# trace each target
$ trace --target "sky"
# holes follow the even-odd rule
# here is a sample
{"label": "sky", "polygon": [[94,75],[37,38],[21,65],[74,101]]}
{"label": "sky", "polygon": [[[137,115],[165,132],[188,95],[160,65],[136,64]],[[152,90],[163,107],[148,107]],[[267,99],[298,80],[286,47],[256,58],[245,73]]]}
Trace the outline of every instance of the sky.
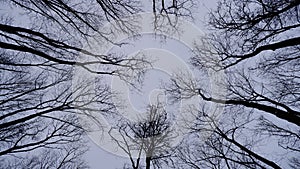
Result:
{"label": "sky", "polygon": [[[108,52],[113,53],[124,53],[125,56],[131,56],[140,52],[146,54],[147,57],[150,57],[149,52],[159,58],[160,68],[156,67],[147,71],[143,82],[144,84],[139,92],[133,91],[125,92],[127,101],[129,102],[129,107],[136,112],[144,112],[146,105],[155,101],[158,95],[162,95],[163,99],[167,99],[161,89],[160,91],[161,84],[167,82],[171,74],[167,69],[173,66],[176,67],[177,61],[181,63],[189,69],[189,59],[192,55],[189,46],[182,42],[185,42],[187,37],[176,39],[167,36],[167,39],[162,39],[150,33],[143,33],[138,39],[134,39],[127,37],[120,42],[129,42],[129,44],[121,47],[113,46],[115,47],[110,48]],[[84,157],[92,169],[121,169],[125,163],[130,163],[128,157],[120,155],[120,149],[115,149],[115,147],[108,147],[111,145],[109,141],[110,139],[106,137],[104,138],[108,143],[106,148],[93,138],[87,137],[89,150]],[[216,0],[201,0],[195,1],[197,5],[193,11],[194,21],[185,20],[192,24],[201,32],[205,32],[205,19],[207,22],[207,13],[209,9],[214,9],[216,6]],[[4,14],[8,13],[15,16],[15,23],[23,23],[20,25],[26,25],[27,19],[25,15],[21,15],[16,11],[11,11],[3,6],[0,14]],[[258,153],[270,152],[271,154],[273,148],[269,141],[263,145],[264,149],[257,148]],[[174,57],[171,59],[163,60],[163,58]],[[150,5],[151,1],[149,1],[144,4]],[[268,119],[275,119],[271,115]],[[190,31],[189,35],[194,35]],[[276,140],[272,141],[276,144]],[[178,69],[185,69],[181,67]],[[191,69],[192,72],[196,71]],[[173,109],[178,107],[174,106]],[[250,62],[246,62],[247,65]],[[123,88],[119,89],[123,91]]]}
{"label": "sky", "polygon": [[[123,48],[114,47],[110,52],[122,52],[126,54],[131,54],[136,52],[140,50],[155,49],[161,49],[166,51],[164,52],[170,52],[180,58],[183,62],[188,63],[188,60],[191,55],[189,48],[180,41],[168,38],[164,41],[162,41],[158,38],[150,34],[143,34],[138,40],[129,42],[132,44]],[[156,89],[159,89],[162,81],[166,81],[171,75],[161,70],[154,70],[147,71],[146,76],[143,87],[140,94],[134,92],[130,92],[128,98],[135,109],[142,112],[145,105],[149,103],[154,94]],[[85,157],[92,169],[111,169],[122,168],[124,164],[130,162],[128,158],[120,156],[115,153],[111,152],[105,150],[91,139],[88,138],[89,142],[90,149],[87,153]],[[214,8],[216,5],[216,1],[206,0],[198,2],[198,7],[194,10],[194,21],[190,23],[195,25],[201,31],[205,32],[204,21],[207,16],[208,9]],[[170,63],[166,63],[166,67],[170,66],[171,62]]]}

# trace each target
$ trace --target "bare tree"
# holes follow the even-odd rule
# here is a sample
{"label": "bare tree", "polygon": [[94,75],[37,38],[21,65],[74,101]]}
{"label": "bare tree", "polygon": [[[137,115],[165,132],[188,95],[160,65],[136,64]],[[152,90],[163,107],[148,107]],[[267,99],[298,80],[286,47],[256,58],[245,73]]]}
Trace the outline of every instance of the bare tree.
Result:
{"label": "bare tree", "polygon": [[[1,6],[10,13],[1,13],[0,36],[0,160],[6,168],[21,168],[27,165],[33,168],[87,168],[81,160],[81,154],[87,150],[81,148],[84,133],[88,127],[83,124],[78,115],[82,115],[94,119],[97,124],[97,119],[93,117],[92,112],[113,114],[115,106],[110,99],[113,95],[110,91],[108,86],[102,84],[102,75],[118,76],[127,81],[129,77],[123,72],[127,70],[142,74],[144,68],[152,64],[144,58],[127,58],[127,56],[97,53],[91,47],[90,41],[94,40],[101,44],[105,41],[115,45],[123,45],[110,38],[120,32],[132,35],[139,27],[131,16],[144,10],[140,1],[128,0],[107,0],[71,1],[55,0],[51,1],[45,0],[38,1],[32,0],[13,0],[11,1],[1,1]],[[74,85],[73,81],[74,71],[77,67],[97,76],[93,81],[83,81]],[[106,22],[114,22],[114,30],[107,30],[101,29]],[[175,1],[172,8],[181,9],[185,8]],[[91,86],[95,87],[91,91]],[[80,60],[81,56],[85,59]]]}
{"label": "bare tree", "polygon": [[[277,162],[268,157],[268,152],[263,152],[259,151],[263,144],[263,139],[260,132],[257,136],[255,131],[251,129],[251,126],[257,125],[256,119],[249,115],[242,114],[237,110],[231,109],[227,112],[225,112],[224,116],[219,119],[214,118],[206,114],[207,110],[203,109],[201,110],[197,110],[197,119],[191,126],[191,136],[187,139],[184,142],[177,151],[177,158],[179,158],[179,164],[193,168],[267,168],[282,168]],[[203,138],[205,132],[209,134],[208,138]]]}
{"label": "bare tree", "polygon": [[[84,168],[84,164],[80,162],[82,154],[86,149],[82,147],[85,129],[78,116],[80,114],[88,116],[91,111],[108,112],[113,108],[113,104],[109,102],[110,93],[105,86],[98,87],[94,92],[99,92],[94,97],[84,101],[80,101],[87,96],[92,96],[91,91],[85,89],[92,84],[86,83],[77,86],[73,86],[73,91],[70,90],[71,86],[71,74],[68,69],[56,72],[54,71],[50,72],[42,68],[36,67],[27,67],[11,65],[1,65],[2,73],[0,83],[1,85],[0,100],[0,157],[2,165],[9,168],[26,167],[27,164],[33,168],[43,168],[52,167],[63,168],[69,166]],[[39,158],[44,156],[56,162],[43,164],[44,160]],[[10,60],[1,60],[13,64],[13,58]],[[97,109],[91,104],[96,104],[102,107]],[[74,147],[79,144],[82,146]],[[81,94],[74,94],[77,92]]]}
{"label": "bare tree", "polygon": [[[102,75],[120,75],[117,70],[121,68],[136,69],[148,62],[142,59],[128,59],[117,56],[107,56],[93,52],[84,46],[91,38],[100,36],[107,41],[114,43],[109,37],[112,33],[100,29],[105,22],[114,20],[118,29],[131,34],[134,30],[133,22],[122,19],[141,11],[139,1],[115,1],[107,0],[83,1],[50,1],[44,0],[40,1],[28,0],[24,1],[14,0],[1,2],[1,6],[6,7],[10,13],[1,13],[0,38],[0,46],[1,50],[0,63],[1,76],[0,81],[0,157],[9,166],[15,166],[14,159],[8,161],[4,159],[10,158],[24,158],[24,152],[31,154],[31,161],[24,161],[24,165],[28,164],[34,168],[38,165],[42,166],[44,161],[36,159],[32,154],[40,154],[54,160],[58,163],[60,158],[66,157],[57,168],[68,166],[80,167],[82,165],[77,160],[82,157],[76,155],[70,158],[70,156],[76,149],[66,146],[80,143],[84,136],[84,129],[77,116],[79,114],[90,116],[91,111],[110,113],[114,106],[110,101],[111,94],[107,86],[98,86],[92,91],[88,89],[92,82],[84,81],[76,86],[71,83],[74,67],[81,67],[91,73]],[[79,55],[93,58],[93,62],[81,62],[77,59]],[[50,155],[66,148],[66,156],[62,155],[57,157]],[[102,66],[100,70],[93,70],[88,66],[98,64]],[[95,103],[101,108],[95,109]],[[78,149],[79,154],[85,150]],[[16,14],[23,13],[23,15]]]}
{"label": "bare tree", "polygon": [[193,9],[196,4],[193,0],[174,0],[170,1],[160,0],[153,0],[152,3],[152,11],[154,15],[154,27],[155,29],[159,29],[162,27],[167,27],[165,26],[171,27],[176,29],[178,22],[178,18],[193,19],[193,15],[192,13]]}
{"label": "bare tree", "polygon": [[[214,31],[209,37],[204,39],[205,42],[209,43],[210,48],[203,48],[199,47],[197,51],[198,56],[204,54],[213,55],[215,56],[214,63],[224,68],[230,67],[239,63],[242,61],[255,57],[262,57],[267,60],[270,60],[266,64],[270,66],[272,62],[280,61],[282,63],[289,60],[294,61],[298,58],[292,55],[287,55],[297,52],[297,45],[299,45],[298,35],[293,33],[299,26],[299,18],[298,11],[299,1],[295,0],[279,1],[262,1],[258,0],[254,1],[243,1],[243,3],[239,3],[239,1],[231,0],[233,1],[219,1],[218,6],[216,11],[210,13],[209,25]],[[194,57],[193,60],[196,65],[207,65],[206,61],[201,61],[198,57]],[[259,55],[266,51],[273,51],[273,53],[267,55]],[[287,52],[283,57],[275,54],[283,54],[282,51],[287,51],[287,48],[291,53]]]}
{"label": "bare tree", "polygon": [[67,145],[67,147],[61,147],[60,149],[56,150],[45,150],[37,154],[24,155],[23,157],[14,158],[10,160],[9,158],[7,159],[2,160],[2,164],[1,168],[7,169],[12,168],[20,169],[31,168],[35,169],[40,168],[44,169],[49,168],[53,169],[68,168],[75,168],[84,169],[89,168],[82,157],[83,154],[86,150],[86,148],[81,147],[85,144],[79,144],[75,146],[73,145]]}
{"label": "bare tree", "polygon": [[[74,66],[82,67],[89,72],[97,74],[118,75],[114,72],[115,68],[96,71],[90,69],[86,65],[96,64],[109,65],[114,65],[118,67],[133,67],[138,63],[131,60],[97,54],[83,48],[83,42],[96,33],[108,41],[105,32],[98,31],[104,21],[118,19],[119,26],[128,28],[122,30],[129,31],[129,24],[122,22],[120,18],[138,11],[136,2],[114,1],[77,2],[55,1],[30,1],[11,1],[1,2],[4,7],[11,8],[11,13],[1,14],[0,43],[1,50],[0,63],[1,76],[0,81],[0,152],[1,166],[9,168],[23,168],[27,166],[31,168],[87,168],[82,161],[82,155],[86,150],[83,145],[85,126],[80,122],[79,115],[91,116],[91,112],[100,112],[110,113],[114,106],[110,100],[111,94],[107,86],[98,85],[92,91],[88,88],[96,82],[84,81],[76,85],[72,83],[72,79]],[[92,57],[97,61],[94,63],[86,63],[78,62],[77,58],[79,54]],[[21,21],[13,17],[13,10],[25,14],[17,16],[25,20],[25,22],[17,22]],[[94,108],[96,103],[99,108]]]}
{"label": "bare tree", "polygon": [[[146,113],[146,118],[140,119],[140,122],[134,122],[126,121],[121,123],[117,128],[120,135],[121,133],[121,138],[115,137],[111,131],[110,134],[112,138],[123,151],[127,154],[129,158],[131,163],[131,167],[135,169],[142,168],[143,166],[147,169],[151,169],[151,163],[154,168],[160,168],[165,159],[169,158],[172,154],[173,149],[170,144],[172,140],[176,137],[172,132],[170,121],[168,120],[167,113],[161,104],[156,105],[150,105]],[[143,159],[145,160],[143,165],[141,161]]]}
{"label": "bare tree", "polygon": [[[231,117],[234,121],[228,119],[228,124],[221,122],[215,122],[214,118],[209,116],[210,112],[198,111],[200,115],[207,115],[214,127],[213,133],[204,144],[196,143],[189,149],[182,148],[181,159],[194,168],[270,168],[298,167],[299,163],[299,135],[300,131],[299,88],[299,37],[297,37],[299,29],[299,1],[294,0],[280,1],[249,0],[243,1],[230,0],[232,1],[220,1],[216,11],[211,12],[208,24],[211,29],[209,34],[201,39],[203,43],[199,45],[195,44],[194,55],[191,60],[192,64],[203,72],[209,71],[225,71],[224,81],[217,85],[227,90],[226,96],[214,95],[212,91],[217,89],[210,89],[201,84],[208,81],[204,79],[197,81],[190,81],[178,76],[172,79],[172,85],[167,88],[173,95],[173,99],[177,100],[193,96],[199,96],[206,103],[225,106],[224,115]],[[267,146],[255,145],[260,142],[275,142],[273,149],[279,152],[271,155],[258,153],[255,148]],[[236,131],[242,131],[250,135],[245,138],[236,136]],[[199,132],[205,130],[205,120],[198,119],[204,126],[194,130]],[[194,150],[198,147],[199,151],[193,154],[189,151]],[[240,116],[249,118],[238,118]],[[231,115],[236,113],[236,117]]]}
{"label": "bare tree", "polygon": [[[217,12],[211,14],[211,20],[210,25],[216,30],[213,35],[208,36],[205,40],[210,47],[208,48],[198,46],[196,52],[197,56],[193,57],[193,63],[197,66],[213,66],[216,68],[228,68],[228,76],[229,92],[230,98],[227,100],[220,100],[217,98],[212,98],[204,95],[203,91],[199,90],[199,94],[205,101],[222,102],[226,104],[239,105],[256,109],[272,114],[279,118],[299,126],[300,116],[299,118],[298,101],[299,95],[297,94],[299,82],[298,70],[299,68],[297,55],[299,55],[298,42],[295,32],[299,25],[298,11],[299,1],[290,1],[246,1],[242,3],[226,2],[220,2]],[[201,60],[201,54],[206,54],[211,55],[212,61]],[[244,60],[249,60],[248,64],[241,67],[237,64]],[[251,57],[256,60],[250,61]]]}

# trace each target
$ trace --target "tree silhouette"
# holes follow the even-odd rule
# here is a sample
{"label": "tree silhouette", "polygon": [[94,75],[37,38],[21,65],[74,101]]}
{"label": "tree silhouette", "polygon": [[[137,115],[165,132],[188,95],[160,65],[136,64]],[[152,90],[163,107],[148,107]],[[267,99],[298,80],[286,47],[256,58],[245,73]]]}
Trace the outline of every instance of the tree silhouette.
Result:
{"label": "tree silhouette", "polygon": [[[224,115],[232,118],[226,123],[221,117],[219,122],[214,116],[210,116],[214,112],[195,110],[200,116],[206,115],[195,124],[203,124],[191,130],[201,132],[209,129],[203,127],[207,120],[214,129],[210,138],[203,143],[195,144],[189,148],[183,148],[180,157],[183,162],[194,168],[282,168],[299,166],[299,128],[300,124],[299,95],[299,39],[298,35],[299,27],[299,8],[300,2],[295,0],[279,1],[251,0],[241,1],[231,0],[218,2],[217,10],[210,13],[208,24],[210,31],[206,36],[201,39],[201,45],[195,44],[194,55],[191,60],[192,64],[204,73],[208,70],[217,72],[224,71],[225,75],[223,81],[215,85],[228,91],[225,96],[211,92],[219,89],[211,89],[201,84],[206,82],[200,76],[199,81],[191,81],[187,77],[173,76],[171,85],[167,89],[176,101],[193,96],[198,96],[205,102],[202,104],[225,106]],[[266,142],[271,142],[277,152],[271,155],[266,152],[257,152],[267,146]],[[243,131],[248,136],[236,135],[236,131]],[[278,154],[286,154],[284,156]]]}
{"label": "tree silhouette", "polygon": [[[111,137],[117,144],[128,156],[130,160],[132,168],[136,169],[144,167],[147,169],[151,169],[151,162],[153,167],[157,167],[158,168],[162,167],[162,163],[166,160],[171,156],[172,148],[170,144],[172,140],[176,137],[172,132],[170,121],[168,119],[167,113],[160,103],[156,105],[150,105],[147,110],[146,115],[137,122],[133,122],[125,120],[116,128],[121,136],[120,138],[115,137],[113,133],[114,132],[110,132]],[[145,160],[144,164],[140,161],[143,159]]]}
{"label": "tree silhouette", "polygon": [[[170,143],[175,136],[171,134],[172,128],[165,109],[158,105],[149,106],[146,119],[136,123],[123,119],[116,129],[121,135],[120,139],[110,133],[112,138],[129,157],[132,168],[164,167],[168,160],[175,164],[169,167],[215,168],[299,168],[300,136],[300,94],[299,89],[300,83],[299,50],[300,37],[298,37],[300,23],[299,14],[299,0],[220,0],[215,11],[210,12],[208,21],[209,31],[200,45],[196,43],[191,63],[205,75],[209,71],[226,72],[222,82],[213,85],[199,73],[199,81],[193,81],[191,77],[178,75],[171,79],[171,84],[166,88],[173,96],[174,101],[197,96],[203,100],[199,104],[202,109],[191,109],[197,117],[195,121],[187,122],[191,132],[178,147],[171,147]],[[131,0],[91,0],[87,1],[39,0],[13,0],[0,2],[9,13],[1,12],[0,36],[0,164],[5,168],[87,168],[82,156],[86,150],[84,141],[85,133],[91,128],[79,117],[87,117],[93,119],[97,125],[102,126],[93,114],[116,114],[115,104],[110,99],[115,96],[104,82],[106,76],[118,76],[131,85],[131,74],[137,74],[140,79],[146,68],[152,65],[145,57],[128,58],[120,54],[100,54],[92,48],[91,41],[101,44],[108,43],[118,46],[124,45],[111,38],[121,32],[133,37],[140,25],[134,21],[139,12],[150,10],[154,16],[154,30],[164,26],[170,26],[176,29],[178,17],[192,17],[192,9],[196,2],[191,0],[153,0],[149,9],[143,5],[143,1]],[[74,84],[74,77],[77,69],[93,75],[94,80],[78,79]],[[212,105],[224,106],[223,116],[216,115],[208,107]],[[114,30],[102,29],[107,22],[113,22]],[[218,90],[209,87],[218,87],[227,94],[217,94]],[[209,134],[204,140],[200,137]],[[269,151],[264,151],[270,145]]]}
{"label": "tree silhouette", "polygon": [[[123,44],[115,41],[110,37],[120,32],[133,36],[139,25],[130,17],[145,10],[140,1],[124,0],[111,0],[71,1],[55,0],[51,1],[45,0],[38,1],[32,0],[13,0],[11,1],[2,1],[1,5],[8,13],[2,12],[0,20],[0,121],[0,153],[1,167],[12,168],[62,168],[87,168],[86,164],[82,160],[82,155],[86,150],[84,146],[84,132],[90,127],[79,120],[78,115],[93,118],[97,122],[91,112],[104,113],[114,113],[115,104],[109,99],[113,96],[108,86],[102,84],[104,75],[117,76],[130,83],[127,75],[123,72],[129,70],[135,73],[143,73],[144,68],[152,64],[144,58],[130,58],[116,54],[103,55],[96,52],[89,47],[91,39],[102,45],[104,41],[119,46]],[[74,84],[74,71],[77,67],[96,76],[95,81],[83,80]],[[113,22],[115,31],[102,29],[106,22]],[[173,8],[180,9],[186,6],[174,5]],[[154,1],[153,7],[160,8]]]}

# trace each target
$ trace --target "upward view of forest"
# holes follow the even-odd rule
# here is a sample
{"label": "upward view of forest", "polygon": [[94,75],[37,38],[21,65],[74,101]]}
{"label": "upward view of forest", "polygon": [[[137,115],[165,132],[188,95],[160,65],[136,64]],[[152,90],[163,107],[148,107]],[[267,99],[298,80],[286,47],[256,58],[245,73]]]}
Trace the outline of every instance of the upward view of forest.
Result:
{"label": "upward view of forest", "polygon": [[[84,169],[91,168],[86,155],[90,150],[91,135],[97,132],[99,140],[105,140],[114,147],[126,160],[122,165],[122,169],[261,169],[300,169],[300,0],[218,0],[212,4],[213,8],[207,7],[207,14],[199,22],[199,10],[205,0],[154,0],[150,1],[134,0],[1,0],[0,7],[0,169]],[[115,89],[119,82],[109,83],[111,79],[117,78],[131,90],[139,91],[149,69],[154,67],[157,60],[164,59],[163,55],[155,56],[156,60],[144,55],[137,54],[130,57],[125,52],[107,51],[109,46],[126,50],[127,45],[123,40],[139,41],[141,29],[146,29],[141,21],[146,15],[149,19],[147,28],[161,44],[170,44],[167,40],[178,36],[179,43],[188,37],[183,32],[191,34],[188,38],[195,38],[189,51],[184,54],[187,60],[182,61],[193,71],[193,75],[182,73],[171,73],[162,85],[160,91],[165,94],[166,102],[160,100],[144,105],[143,114],[130,117],[125,114],[124,102]],[[193,23],[197,21],[204,25],[201,36],[194,35],[191,27],[181,23]],[[183,105],[191,98],[196,98],[197,102],[180,110],[175,105]],[[173,66],[175,58],[168,60],[162,67],[167,68]],[[105,163],[96,157],[90,157],[92,161]],[[106,166],[116,162],[107,160]],[[183,117],[182,121],[176,120],[177,116]],[[99,169],[107,169],[99,164]],[[119,156],[113,152],[104,152]],[[118,40],[118,36],[126,37]],[[148,40],[143,39],[142,44]]]}

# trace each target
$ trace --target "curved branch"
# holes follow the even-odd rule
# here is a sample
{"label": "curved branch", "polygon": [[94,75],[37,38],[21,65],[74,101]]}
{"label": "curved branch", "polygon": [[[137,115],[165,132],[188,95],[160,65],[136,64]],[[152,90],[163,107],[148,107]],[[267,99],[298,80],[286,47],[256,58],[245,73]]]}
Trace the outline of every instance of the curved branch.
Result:
{"label": "curved branch", "polygon": [[203,94],[202,94],[200,89],[199,88],[198,93],[202,98],[203,100],[212,102],[216,103],[234,105],[241,105],[250,108],[252,108],[266,112],[276,116],[277,117],[281,119],[285,120],[298,126],[300,126],[300,116],[299,112],[294,111],[290,112],[291,111],[286,111],[279,109],[275,107],[270,106],[249,101],[241,100],[224,100],[207,97]]}
{"label": "curved branch", "polygon": [[228,58],[240,58],[234,62],[229,64],[224,67],[227,68],[236,64],[244,60],[249,58],[254,57],[264,51],[270,50],[274,51],[278,49],[289,47],[293,46],[300,45],[300,37],[295,37],[297,38],[292,38],[275,43],[262,46],[261,46],[257,48],[252,52],[247,54],[241,55],[228,55],[224,60]]}

